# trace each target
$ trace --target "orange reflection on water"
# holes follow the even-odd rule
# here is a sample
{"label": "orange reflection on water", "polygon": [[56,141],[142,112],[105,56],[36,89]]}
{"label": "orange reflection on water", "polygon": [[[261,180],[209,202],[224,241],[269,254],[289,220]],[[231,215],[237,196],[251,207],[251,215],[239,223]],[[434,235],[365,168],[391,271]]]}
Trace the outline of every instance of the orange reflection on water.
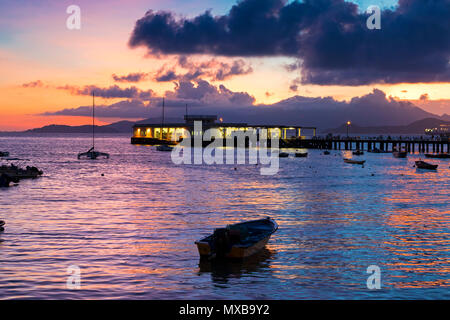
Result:
{"label": "orange reflection on water", "polygon": [[[395,176],[392,183],[398,185],[391,194],[385,196],[383,200],[391,208],[383,217],[391,240],[382,242],[385,249],[398,259],[392,259],[390,263],[383,264],[389,268],[389,280],[385,283],[395,288],[434,288],[450,286],[450,261],[448,252],[450,252],[450,211],[448,211],[448,203],[450,196],[448,188],[442,187],[448,184],[448,165],[441,163],[437,172],[422,171],[411,167],[416,159],[408,160],[408,165],[399,167],[388,167],[387,172]],[[441,279],[430,279],[426,277],[437,274],[443,275]],[[437,203],[433,208],[425,207],[422,203]],[[426,177],[427,192],[423,192],[424,177]]]}

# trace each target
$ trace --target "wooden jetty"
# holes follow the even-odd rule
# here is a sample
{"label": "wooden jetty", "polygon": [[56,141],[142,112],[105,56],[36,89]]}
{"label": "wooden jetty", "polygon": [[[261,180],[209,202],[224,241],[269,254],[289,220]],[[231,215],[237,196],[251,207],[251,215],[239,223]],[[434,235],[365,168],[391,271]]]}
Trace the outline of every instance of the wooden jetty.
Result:
{"label": "wooden jetty", "polygon": [[441,138],[441,140],[436,140],[424,138],[418,138],[408,137],[400,139],[374,138],[357,138],[353,137],[335,138],[324,138],[317,137],[310,139],[284,139],[280,140],[280,147],[289,148],[287,147],[298,148],[334,150],[360,150],[364,151],[379,150],[383,152],[391,152],[396,149],[399,150],[403,149],[410,153],[415,153],[416,151],[420,153],[427,153],[431,152],[436,153],[450,153],[450,140],[447,138]]}

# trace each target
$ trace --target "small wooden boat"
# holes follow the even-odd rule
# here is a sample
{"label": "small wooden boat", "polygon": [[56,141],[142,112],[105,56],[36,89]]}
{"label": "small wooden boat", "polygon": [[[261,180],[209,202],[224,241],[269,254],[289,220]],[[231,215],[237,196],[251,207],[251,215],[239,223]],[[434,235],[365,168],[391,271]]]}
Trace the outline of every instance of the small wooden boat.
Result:
{"label": "small wooden boat", "polygon": [[225,228],[216,229],[213,234],[195,242],[197,246],[201,258],[221,258],[242,259],[250,256],[256,253],[265,247],[271,236],[278,228],[277,223],[269,217],[268,218],[229,225]]}
{"label": "small wooden boat", "polygon": [[322,153],[325,155],[330,155],[330,151],[327,151],[327,150]]}
{"label": "small wooden boat", "polygon": [[282,158],[288,158],[289,157],[289,153],[284,152],[280,152],[282,153],[279,153],[279,157]]}
{"label": "small wooden boat", "polygon": [[158,151],[165,152],[170,152],[175,148],[167,145],[160,145],[156,147],[157,152]]}
{"label": "small wooden boat", "polygon": [[360,150],[355,150],[357,151],[353,151],[353,155],[358,155],[356,156],[363,155],[364,155],[364,152]]}
{"label": "small wooden boat", "polygon": [[363,165],[366,161],[364,160],[360,161],[349,159],[344,158],[344,162],[346,163],[353,164]]}
{"label": "small wooden boat", "polygon": [[296,154],[295,152],[295,157],[299,158],[302,157],[307,157],[308,155],[308,153],[301,153],[297,152]]}
{"label": "small wooden boat", "polygon": [[436,170],[438,166],[439,165],[435,165],[422,161],[415,161],[415,163],[416,167],[421,169]]}
{"label": "small wooden boat", "polygon": [[429,158],[446,159],[449,159],[450,157],[450,153],[441,153],[437,154],[425,154],[426,157]]}
{"label": "small wooden boat", "polygon": [[4,152],[0,151],[0,157],[9,157],[10,153],[9,155],[9,152]]}

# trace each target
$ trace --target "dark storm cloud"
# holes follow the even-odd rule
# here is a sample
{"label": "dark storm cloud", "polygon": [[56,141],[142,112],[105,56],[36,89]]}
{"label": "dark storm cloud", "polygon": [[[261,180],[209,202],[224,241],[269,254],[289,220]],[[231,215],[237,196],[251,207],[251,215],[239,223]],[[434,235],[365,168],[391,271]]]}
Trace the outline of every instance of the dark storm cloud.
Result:
{"label": "dark storm cloud", "polygon": [[[302,83],[360,85],[373,83],[426,82],[450,81],[450,0],[400,0],[395,10],[384,9],[381,16],[381,30],[369,30],[366,26],[368,14],[360,12],[355,4],[341,0],[309,0],[289,2],[285,0],[243,0],[234,5],[226,15],[214,16],[208,11],[191,19],[177,19],[172,13],[148,11],[144,17],[137,21],[129,43],[131,47],[146,46],[153,54],[206,54],[226,56],[284,56],[297,58],[300,63]],[[290,70],[299,69],[292,65]]]}

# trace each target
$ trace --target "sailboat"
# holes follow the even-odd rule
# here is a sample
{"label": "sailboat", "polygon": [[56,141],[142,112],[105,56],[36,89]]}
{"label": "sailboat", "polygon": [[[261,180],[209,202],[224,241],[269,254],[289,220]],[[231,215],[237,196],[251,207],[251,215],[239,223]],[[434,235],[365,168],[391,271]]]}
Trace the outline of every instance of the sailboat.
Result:
{"label": "sailboat", "polygon": [[95,96],[94,91],[92,95],[93,97],[93,107],[92,118],[93,122],[92,127],[92,146],[87,152],[81,153],[78,154],[78,159],[86,159],[95,160],[99,158],[104,158],[109,159],[109,155],[108,153],[104,153],[97,151],[95,151]]}
{"label": "sailboat", "polygon": [[[164,139],[163,128],[164,128],[165,106],[165,99],[163,96],[162,111],[162,118],[161,129],[161,133],[160,140],[163,141]],[[158,151],[165,152],[169,152],[173,150],[174,148],[166,144],[163,144],[156,147],[157,152]]]}

